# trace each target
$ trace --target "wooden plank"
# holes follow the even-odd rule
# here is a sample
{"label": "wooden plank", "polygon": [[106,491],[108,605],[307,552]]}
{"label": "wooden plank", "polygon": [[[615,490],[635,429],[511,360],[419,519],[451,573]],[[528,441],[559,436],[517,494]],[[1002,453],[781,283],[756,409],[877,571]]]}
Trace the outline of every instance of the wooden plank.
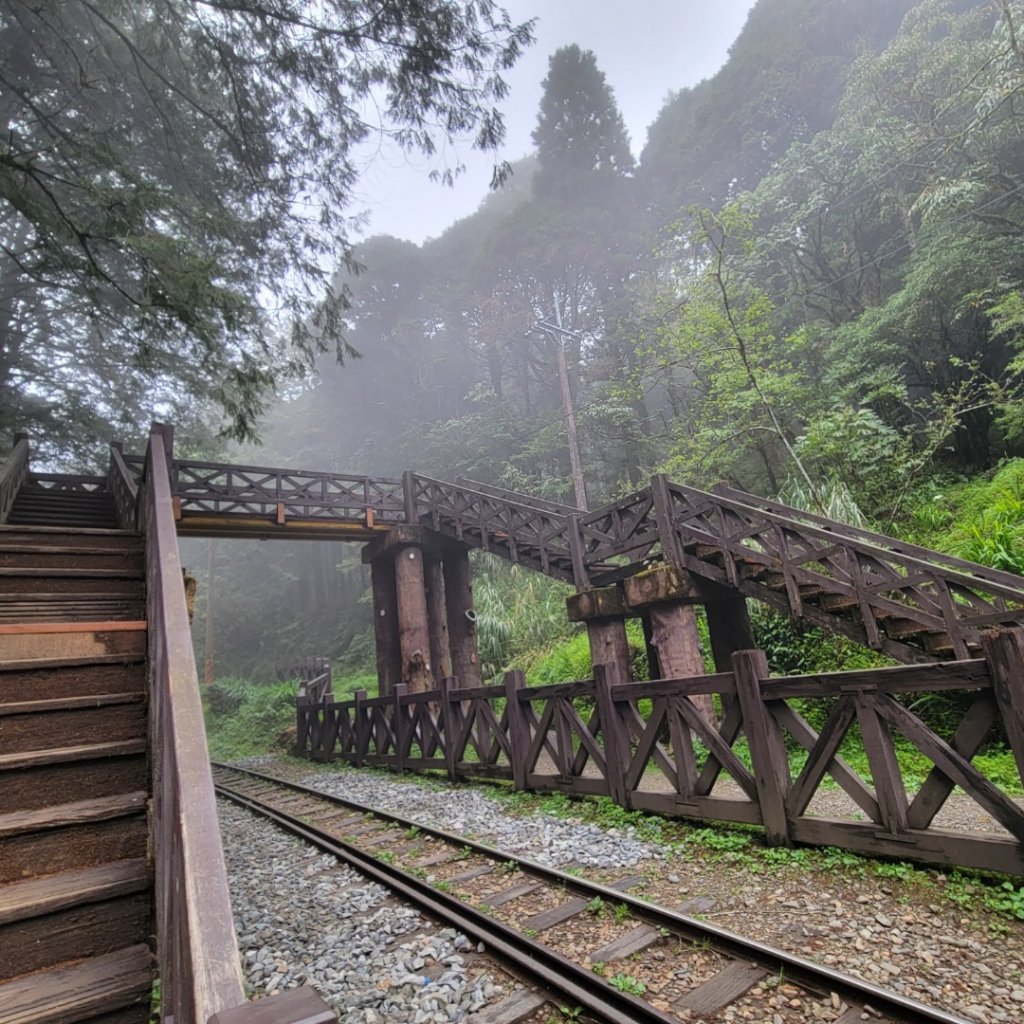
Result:
{"label": "wooden plank", "polygon": [[121,632],[128,631],[144,631],[148,628],[145,620],[125,621],[121,620],[99,622],[93,621],[50,623],[30,623],[0,624],[0,635],[87,633]]}
{"label": "wooden plank", "polygon": [[527,989],[520,989],[500,1002],[470,1015],[465,1019],[473,1024],[514,1024],[531,1016],[547,1003],[547,999],[542,995]]}
{"label": "wooden plank", "polygon": [[990,670],[995,695],[999,705],[1008,741],[1014,756],[1020,778],[1024,783],[1024,629],[992,631],[983,637],[983,648]]}
{"label": "wooden plank", "polygon": [[52,711],[56,712],[123,704],[140,703],[145,699],[145,694],[137,692],[102,694],[65,698],[56,698],[0,704],[0,716],[43,713]]}
{"label": "wooden plank", "polygon": [[566,921],[578,914],[586,908],[588,901],[583,898],[573,898],[550,909],[531,916],[522,922],[520,927],[523,932],[532,931],[538,934]]}
{"label": "wooden plank", "polygon": [[136,1004],[149,1004],[153,975],[150,950],[147,945],[137,945],[106,955],[88,959],[68,968],[46,971],[0,984],[0,1003],[4,1008],[4,1024],[42,1024],[53,1020],[77,1021]]}
{"label": "wooden plank", "polygon": [[131,740],[48,749],[0,755],[0,771],[35,767],[45,765],[123,756],[146,752],[147,744],[145,739]]}
{"label": "wooden plank", "polygon": [[635,953],[640,952],[657,942],[661,936],[659,930],[647,925],[638,926],[588,954],[587,958],[592,964],[603,963],[625,958]]}
{"label": "wooden plank", "polygon": [[741,996],[760,981],[767,977],[767,972],[760,966],[742,961],[733,961],[719,973],[689,992],[674,1004],[675,1008],[697,1014],[709,1014],[717,1012]]}
{"label": "wooden plank", "polygon": [[147,804],[147,793],[140,791],[56,805],[35,809],[14,811],[0,816],[0,836],[5,837],[111,819],[144,812]]}
{"label": "wooden plank", "polygon": [[147,888],[149,883],[146,859],[138,858],[101,864],[96,866],[15,882],[0,888],[0,926],[26,919],[55,912],[66,908],[108,899]]}
{"label": "wooden plank", "polygon": [[887,724],[880,713],[879,699],[870,693],[854,695],[862,739],[878,801],[881,819],[886,831],[894,835],[906,832],[908,828],[907,816],[908,800],[892,738]]}
{"label": "wooden plank", "polygon": [[457,874],[446,877],[445,881],[451,883],[459,883],[469,881],[482,876],[492,873],[494,869],[494,865],[484,865],[468,869]]}
{"label": "wooden plank", "polygon": [[543,882],[524,882],[499,893],[488,896],[484,901],[492,908],[499,907],[529,894],[542,887]]}

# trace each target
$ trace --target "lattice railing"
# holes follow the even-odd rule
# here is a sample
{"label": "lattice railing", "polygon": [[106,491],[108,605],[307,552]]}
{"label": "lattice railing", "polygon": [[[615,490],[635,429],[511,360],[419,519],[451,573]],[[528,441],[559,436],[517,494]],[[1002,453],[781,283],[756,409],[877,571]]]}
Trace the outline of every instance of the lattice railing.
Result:
{"label": "lattice railing", "polygon": [[15,439],[12,449],[0,468],[0,523],[5,523],[18,492],[25,480],[28,473],[30,451],[28,437],[20,433]]}
{"label": "lattice railing", "polygon": [[[576,795],[608,795],[624,807],[686,818],[762,825],[770,844],[825,844],[866,853],[1024,874],[1024,808],[974,763],[983,746],[1005,734],[1024,786],[1024,629],[987,633],[984,642],[986,658],[803,677],[770,678],[762,651],[744,651],[733,655],[733,671],[696,678],[633,683],[619,681],[600,666],[594,679],[527,689],[520,673],[508,673],[504,685],[459,689],[449,680],[439,689],[409,695],[401,686],[385,697],[337,702],[318,710],[299,708],[300,734],[312,737],[306,749],[316,757],[408,769],[443,769],[451,779],[506,777],[518,788]],[[959,718],[947,733],[928,723],[905,698],[958,695]],[[977,834],[944,827],[942,811],[956,789],[987,823]],[[720,712],[714,722],[703,718],[692,698],[712,694]],[[903,771],[902,755],[931,766],[922,778]],[[861,772],[843,758],[847,750],[857,750]]]}
{"label": "lattice railing", "polygon": [[552,576],[570,581],[574,578],[568,519],[563,515],[492,494],[487,494],[458,485],[414,474],[406,474],[406,498],[409,520],[471,546],[494,552],[518,564],[523,564]]}
{"label": "lattice railing", "polygon": [[404,520],[404,505],[401,481],[388,479],[180,460],[175,460],[173,467],[173,490],[183,517],[192,514],[238,517],[275,517],[317,520],[365,520],[396,523]]}
{"label": "lattice railing", "polygon": [[731,497],[668,483],[672,536],[667,548],[682,567],[735,588],[782,611],[846,635],[904,662],[969,657],[979,652],[982,632],[995,626],[1024,622],[1024,582],[1017,576],[932,553],[925,559],[894,540],[845,527],[827,528],[792,510],[791,514],[757,508]]}

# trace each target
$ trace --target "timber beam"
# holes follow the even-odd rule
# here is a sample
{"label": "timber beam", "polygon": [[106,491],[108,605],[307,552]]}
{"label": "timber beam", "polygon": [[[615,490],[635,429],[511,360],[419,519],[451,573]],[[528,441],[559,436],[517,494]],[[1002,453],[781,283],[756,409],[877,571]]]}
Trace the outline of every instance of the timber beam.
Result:
{"label": "timber beam", "polygon": [[578,622],[615,617],[637,617],[654,605],[670,602],[692,605],[710,605],[729,596],[725,589],[672,565],[661,564],[646,569],[615,585],[588,589],[567,598],[567,615],[570,621]]}

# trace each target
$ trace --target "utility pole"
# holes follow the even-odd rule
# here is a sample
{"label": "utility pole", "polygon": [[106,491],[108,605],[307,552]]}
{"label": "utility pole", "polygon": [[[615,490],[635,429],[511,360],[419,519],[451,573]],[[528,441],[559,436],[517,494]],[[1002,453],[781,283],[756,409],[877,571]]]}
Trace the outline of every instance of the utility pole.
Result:
{"label": "utility pole", "polygon": [[575,332],[569,331],[563,328],[559,302],[557,296],[554,298],[555,324],[542,320],[535,325],[555,343],[561,397],[567,434],[571,474],[576,506],[584,510],[588,509],[586,492],[582,469],[575,418],[564,350],[564,338],[576,336]]}

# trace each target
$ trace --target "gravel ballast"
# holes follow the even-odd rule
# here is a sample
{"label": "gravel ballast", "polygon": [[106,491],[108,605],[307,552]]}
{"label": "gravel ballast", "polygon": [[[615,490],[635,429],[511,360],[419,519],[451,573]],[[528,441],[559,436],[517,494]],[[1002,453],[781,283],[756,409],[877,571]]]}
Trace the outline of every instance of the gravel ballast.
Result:
{"label": "gravel ballast", "polygon": [[[686,842],[686,826],[673,827],[665,843],[642,841],[631,828],[613,828],[518,807],[514,811],[485,788],[351,768],[311,773],[309,764],[258,758],[246,764],[316,788],[556,866],[578,865],[587,877],[606,882],[625,867],[644,875],[648,883],[636,894],[759,941],[764,941],[983,1024],[1015,1024],[1024,1019],[1024,922],[985,909],[977,898],[964,899],[962,886],[942,872],[839,856],[831,860],[801,851],[769,851],[750,857],[708,844],[706,829],[701,843]],[[360,970],[393,984],[387,961],[375,962],[371,929],[356,933],[360,962],[341,971],[349,993],[335,1002],[351,1014],[378,1007],[355,996]],[[267,894],[261,912],[271,915],[280,904]],[[372,1021],[372,1017],[342,1014],[342,1021]],[[314,967],[310,980],[320,988],[315,972],[329,969]],[[243,904],[236,902],[236,913],[244,919]],[[397,917],[387,925],[399,928],[402,918]],[[251,941],[243,950],[262,949]],[[973,815],[973,804],[962,813]]]}

